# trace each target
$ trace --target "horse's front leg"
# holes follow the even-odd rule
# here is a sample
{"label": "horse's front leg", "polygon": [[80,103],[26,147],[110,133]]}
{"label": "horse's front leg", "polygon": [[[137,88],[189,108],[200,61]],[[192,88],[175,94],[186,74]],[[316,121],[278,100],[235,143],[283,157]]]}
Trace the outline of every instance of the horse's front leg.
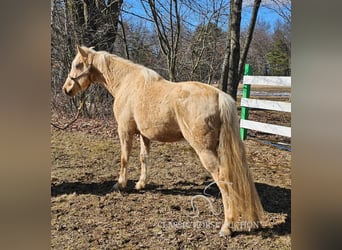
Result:
{"label": "horse's front leg", "polygon": [[141,174],[138,182],[137,182],[135,187],[137,190],[144,189],[146,184],[146,178],[148,161],[148,157],[150,146],[150,140],[145,137],[142,135],[140,135],[140,139],[141,149],[140,154],[141,170]]}
{"label": "horse's front leg", "polygon": [[128,132],[124,129],[118,129],[120,139],[121,149],[120,173],[118,182],[114,185],[113,189],[116,190],[122,189],[126,187],[127,183],[127,172],[128,162],[130,154],[132,148],[133,134]]}

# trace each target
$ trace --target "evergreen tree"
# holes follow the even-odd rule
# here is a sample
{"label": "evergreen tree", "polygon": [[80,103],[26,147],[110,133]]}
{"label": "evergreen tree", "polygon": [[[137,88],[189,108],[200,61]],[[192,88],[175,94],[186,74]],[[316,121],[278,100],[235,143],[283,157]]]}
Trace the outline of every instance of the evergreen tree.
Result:
{"label": "evergreen tree", "polygon": [[270,67],[270,75],[286,76],[290,75],[289,54],[288,48],[283,40],[279,40],[275,42],[274,47],[267,55]]}
{"label": "evergreen tree", "polygon": [[291,75],[290,74],[291,47],[290,36],[290,29],[289,25],[285,24],[278,23],[275,31],[273,35],[273,47],[267,55],[269,66],[269,75],[287,76]]}

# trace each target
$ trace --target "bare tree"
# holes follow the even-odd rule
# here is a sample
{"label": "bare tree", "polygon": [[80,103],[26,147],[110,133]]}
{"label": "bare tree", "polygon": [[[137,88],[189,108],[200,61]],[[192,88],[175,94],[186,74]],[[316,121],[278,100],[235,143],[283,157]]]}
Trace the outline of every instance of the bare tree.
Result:
{"label": "bare tree", "polygon": [[[175,76],[177,57],[179,42],[181,26],[181,18],[179,12],[178,0],[171,0],[163,3],[157,0],[148,0],[149,9],[150,9],[158,38],[159,43],[162,53],[166,56],[169,76],[169,81],[176,81]],[[161,9],[164,9],[164,12],[161,12]],[[147,9],[145,8],[146,13],[148,13]],[[143,2],[142,0],[142,5],[145,6]]]}
{"label": "bare tree", "polygon": [[217,23],[211,22],[207,24],[202,24],[197,27],[192,37],[192,42],[190,47],[191,53],[191,66],[189,78],[194,80],[205,81],[209,84],[214,81],[218,81],[220,76],[219,70],[221,66],[222,62],[222,52],[224,49],[222,45],[225,37],[224,33],[221,28],[218,27]]}
{"label": "bare tree", "polygon": [[252,12],[252,16],[250,22],[246,36],[242,51],[242,54],[239,63],[239,68],[238,74],[239,81],[243,75],[244,67],[249,49],[250,45],[252,41],[254,31],[257,18],[258,11],[260,6],[261,0],[255,0],[254,3]]}
{"label": "bare tree", "polygon": [[237,93],[237,88],[243,72],[243,67],[245,63],[250,44],[252,40],[254,30],[258,12],[260,6],[261,0],[254,0],[252,15],[249,26],[248,30],[242,51],[240,51],[240,32],[241,22],[242,0],[231,0],[230,5],[229,28],[227,38],[227,45],[224,60],[222,66],[221,74],[220,87],[224,92],[228,92],[236,101]]}
{"label": "bare tree", "polygon": [[274,11],[283,19],[285,23],[290,24],[291,24],[291,0],[270,0],[270,3],[265,4],[265,7]]}
{"label": "bare tree", "polygon": [[[248,63],[252,65],[253,69],[253,74],[260,75],[265,75],[269,74],[269,65],[267,55],[272,48],[272,35],[271,28],[270,24],[264,21],[259,20],[256,25],[253,36],[253,40],[250,46],[246,61]],[[244,33],[242,33],[242,37],[246,37]]]}
{"label": "bare tree", "polygon": [[[61,87],[67,75],[72,60],[76,51],[76,44],[83,44],[112,52],[117,35],[119,18],[123,0],[52,0],[51,5],[51,67],[52,75],[51,88],[53,95],[52,107],[60,109],[69,109],[76,110],[80,99],[84,98],[85,93],[82,93],[81,97],[77,97],[70,99],[63,99],[64,95],[61,95]],[[87,115],[91,115],[90,110],[96,110],[96,103],[101,102],[102,105],[112,112],[109,105],[103,105],[112,101],[112,97],[108,93],[108,92],[99,86],[94,85],[88,91],[93,93],[82,108],[82,114]],[[102,113],[108,113],[107,111]]]}
{"label": "bare tree", "polygon": [[238,72],[238,65],[240,57],[240,28],[241,18],[242,4],[242,0],[231,0],[230,5],[229,26],[227,36],[227,45],[224,60],[222,66],[220,85],[220,88],[226,93],[229,85],[232,88],[227,92],[234,96],[234,87],[237,80]]}

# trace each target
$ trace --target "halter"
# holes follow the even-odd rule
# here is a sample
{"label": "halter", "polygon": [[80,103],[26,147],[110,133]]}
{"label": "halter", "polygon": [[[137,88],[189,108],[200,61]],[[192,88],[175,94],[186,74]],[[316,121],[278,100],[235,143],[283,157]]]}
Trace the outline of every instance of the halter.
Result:
{"label": "halter", "polygon": [[78,81],[78,80],[84,76],[88,76],[89,80],[90,80],[89,76],[91,68],[93,64],[93,56],[90,64],[80,75],[79,75],[75,77],[73,77],[69,75],[68,76],[69,78],[77,84],[80,89],[82,89]]}

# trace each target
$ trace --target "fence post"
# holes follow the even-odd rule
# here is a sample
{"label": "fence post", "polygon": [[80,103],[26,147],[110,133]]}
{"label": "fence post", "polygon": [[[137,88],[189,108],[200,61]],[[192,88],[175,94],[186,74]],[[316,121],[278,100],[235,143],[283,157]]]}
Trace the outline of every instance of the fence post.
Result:
{"label": "fence post", "polygon": [[[247,83],[247,84],[243,82],[243,86],[242,97],[247,98],[251,97],[250,96],[250,84]],[[247,120],[249,111],[248,107],[241,107],[241,119]],[[244,75],[252,75],[252,68],[250,64],[245,64],[244,73]],[[242,140],[245,140],[247,137],[247,129],[243,128],[240,128],[240,136]]]}

